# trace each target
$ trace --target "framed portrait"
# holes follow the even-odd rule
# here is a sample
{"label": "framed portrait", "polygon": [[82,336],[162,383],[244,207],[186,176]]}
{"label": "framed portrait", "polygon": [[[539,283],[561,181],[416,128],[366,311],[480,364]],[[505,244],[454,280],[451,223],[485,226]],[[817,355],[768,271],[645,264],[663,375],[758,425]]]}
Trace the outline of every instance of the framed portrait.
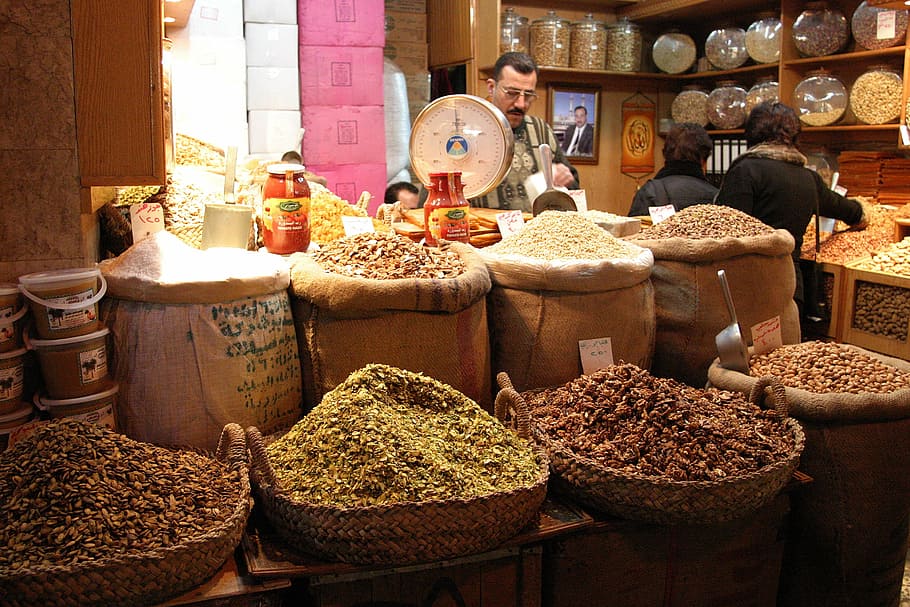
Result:
{"label": "framed portrait", "polygon": [[549,84],[548,89],[548,120],[559,142],[560,147],[573,164],[598,164],[600,87],[574,84]]}

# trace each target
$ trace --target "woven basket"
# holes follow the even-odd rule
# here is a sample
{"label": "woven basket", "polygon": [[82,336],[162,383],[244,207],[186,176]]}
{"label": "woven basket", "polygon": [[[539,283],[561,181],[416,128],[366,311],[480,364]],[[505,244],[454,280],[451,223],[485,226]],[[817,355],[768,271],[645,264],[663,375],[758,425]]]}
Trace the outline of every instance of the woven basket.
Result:
{"label": "woven basket", "polygon": [[[799,423],[794,418],[786,418],[786,425],[793,438],[794,447],[786,457],[759,470],[715,481],[679,481],[614,470],[573,452],[562,443],[532,425],[533,438],[544,448],[550,460],[552,486],[554,491],[566,494],[584,506],[618,517],[657,524],[714,524],[742,518],[771,501],[788,482],[796,468],[805,443],[805,436]],[[501,390],[497,397],[497,406],[528,409],[524,399],[513,387],[507,375],[501,372],[497,377]],[[765,387],[774,389],[776,406],[786,408],[783,386],[775,380],[761,378],[750,396],[752,403],[761,402]]]}
{"label": "woven basket", "polygon": [[176,236],[186,244],[195,248],[201,248],[203,227],[203,222],[198,223],[176,224],[167,228],[167,230]]}
{"label": "woven basket", "polygon": [[[386,566],[403,565],[452,558],[490,550],[517,533],[536,518],[540,506],[545,498],[548,476],[548,461],[542,450],[537,451],[538,473],[536,481],[530,486],[469,499],[440,500],[348,508],[319,505],[293,500],[283,493],[268,460],[263,438],[256,427],[247,429],[247,440],[251,455],[253,483],[262,512],[286,542],[295,548],[328,560]],[[527,419],[524,419],[524,435],[520,424],[518,434],[523,438],[529,438]]]}
{"label": "woven basket", "polygon": [[241,482],[233,512],[220,526],[212,528],[184,543],[139,554],[118,556],[73,566],[52,566],[20,571],[8,577],[0,577],[0,604],[14,606],[80,606],[95,605],[133,607],[158,603],[188,591],[204,582],[220,569],[239,544],[251,507],[246,445],[242,428],[236,424],[229,424],[224,428],[215,456],[231,466],[242,466]]}

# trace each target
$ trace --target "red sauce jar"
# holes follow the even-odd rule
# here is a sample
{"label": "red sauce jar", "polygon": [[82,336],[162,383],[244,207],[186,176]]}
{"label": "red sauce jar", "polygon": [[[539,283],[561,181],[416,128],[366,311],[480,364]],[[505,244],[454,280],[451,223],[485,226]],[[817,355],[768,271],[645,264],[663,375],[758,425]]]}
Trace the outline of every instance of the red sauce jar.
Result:
{"label": "red sauce jar", "polygon": [[431,173],[427,200],[424,205],[425,233],[425,241],[428,246],[437,246],[437,241],[442,240],[469,243],[470,239],[469,218],[469,204],[464,195],[461,180],[461,172],[451,172],[449,173]]}
{"label": "red sauce jar", "polygon": [[287,254],[306,251],[310,243],[310,227],[308,217],[311,193],[305,178],[304,165],[290,163],[279,163],[268,166],[268,177],[263,188],[263,211],[262,215],[263,235],[263,243],[269,252],[277,254]]}

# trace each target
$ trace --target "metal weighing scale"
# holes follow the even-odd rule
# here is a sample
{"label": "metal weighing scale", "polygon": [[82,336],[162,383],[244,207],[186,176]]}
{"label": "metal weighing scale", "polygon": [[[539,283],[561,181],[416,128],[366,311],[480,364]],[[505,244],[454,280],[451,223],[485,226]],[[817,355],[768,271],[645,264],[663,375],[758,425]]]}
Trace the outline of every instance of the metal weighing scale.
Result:
{"label": "metal weighing scale", "polygon": [[453,94],[436,99],[423,108],[414,121],[410,137],[409,148],[411,166],[418,179],[425,185],[430,184],[430,174],[460,171],[464,194],[467,199],[482,196],[497,187],[511,167],[514,149],[513,133],[505,115],[491,103],[479,97],[463,94]]}

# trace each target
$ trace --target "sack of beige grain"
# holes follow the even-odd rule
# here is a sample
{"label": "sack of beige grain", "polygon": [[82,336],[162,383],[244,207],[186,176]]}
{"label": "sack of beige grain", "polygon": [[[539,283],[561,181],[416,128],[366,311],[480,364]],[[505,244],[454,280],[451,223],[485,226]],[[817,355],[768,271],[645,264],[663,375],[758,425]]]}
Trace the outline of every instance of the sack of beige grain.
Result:
{"label": "sack of beige grain", "polygon": [[725,270],[739,323],[746,341],[751,343],[751,326],[780,316],[782,343],[794,343],[800,340],[799,315],[793,299],[796,278],[791,254],[794,247],[793,237],[785,230],[776,230],[738,210],[717,205],[693,205],[640,232],[632,241],[651,250],[654,256],[654,267],[651,279],[654,285],[657,326],[655,352],[651,370],[656,376],[673,378],[695,387],[703,387],[707,379],[707,370],[717,353],[715,338],[730,322],[717,275],[719,269]]}
{"label": "sack of beige grain", "polygon": [[748,393],[760,375],[777,375],[786,387],[783,394],[769,394],[773,401],[785,400],[791,416],[799,420],[807,437],[799,468],[814,479],[810,484],[792,493],[790,522],[786,540],[777,605],[784,607],[820,607],[841,606],[884,607],[898,605],[908,544],[908,519],[910,511],[910,363],[850,345],[815,341],[788,345],[751,357],[751,376],[722,368],[716,360],[709,369],[709,383],[718,388]]}
{"label": "sack of beige grain", "polygon": [[487,265],[493,285],[488,299],[494,370],[508,374],[518,391],[562,385],[583,373],[579,344],[583,340],[609,338],[614,362],[625,361],[647,369],[653,353],[655,333],[654,292],[649,278],[654,260],[650,251],[618,239],[581,214],[550,211],[536,216],[521,231],[479,251]]}
{"label": "sack of beige grain", "polygon": [[113,336],[113,377],[119,382],[118,427],[125,435],[147,442],[214,449],[226,423],[264,427],[264,433],[290,427],[301,415],[302,385],[296,338],[288,292],[289,268],[285,258],[237,249],[219,248],[202,251],[191,247],[163,230],[133,245],[122,256],[101,263],[101,270],[108,282],[106,321]]}
{"label": "sack of beige grain", "polygon": [[298,254],[291,257],[291,293],[304,380],[304,400],[307,411],[320,402],[324,395],[346,379],[351,373],[371,363],[380,363],[427,375],[449,385],[492,412],[492,400],[489,340],[485,297],[490,289],[489,275],[480,257],[468,246],[455,243],[440,249],[426,248],[392,232],[350,235],[327,244],[313,254]]}

